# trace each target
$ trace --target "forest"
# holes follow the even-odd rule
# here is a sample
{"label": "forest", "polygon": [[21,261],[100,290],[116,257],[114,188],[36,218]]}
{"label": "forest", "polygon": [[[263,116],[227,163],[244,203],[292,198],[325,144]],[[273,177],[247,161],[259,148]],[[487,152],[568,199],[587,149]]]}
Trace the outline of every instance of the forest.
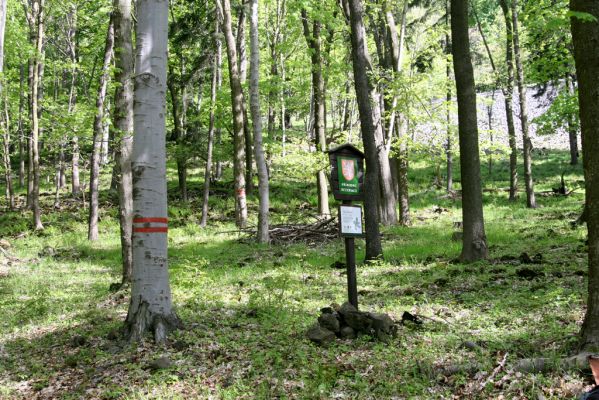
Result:
{"label": "forest", "polygon": [[585,0],[0,0],[0,399],[599,399],[599,1]]}

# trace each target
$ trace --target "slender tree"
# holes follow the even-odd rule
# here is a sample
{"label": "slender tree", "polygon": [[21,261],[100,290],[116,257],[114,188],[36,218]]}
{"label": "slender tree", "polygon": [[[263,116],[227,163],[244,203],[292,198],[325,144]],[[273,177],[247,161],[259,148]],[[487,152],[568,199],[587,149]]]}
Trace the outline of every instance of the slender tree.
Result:
{"label": "slender tree", "polygon": [[[69,25],[67,33],[68,52],[71,64],[71,77],[69,94],[68,113],[70,114],[74,112],[76,108],[77,95],[78,63],[78,41],[76,40],[77,30],[77,21],[78,9],[76,4],[73,4],[69,12]],[[81,190],[80,183],[80,176],[79,163],[80,157],[79,138],[76,133],[72,138],[71,143],[72,147],[71,170],[72,177],[71,186],[71,191],[74,196],[78,196]]]}
{"label": "slender tree", "polygon": [[235,200],[236,208],[236,222],[238,227],[243,228],[247,225],[247,216],[246,187],[244,172],[244,116],[243,111],[244,97],[239,74],[235,39],[232,31],[231,10],[230,0],[223,0],[221,5],[220,0],[216,0],[221,9],[223,16],[223,28],[225,36],[228,57],[229,75],[231,90],[231,99],[233,115],[234,159]]}
{"label": "slender tree", "polygon": [[122,283],[131,282],[132,272],[132,207],[133,209],[131,157],[133,142],[133,64],[131,0],[113,0],[113,9],[115,44],[115,64],[116,68],[114,79],[118,84],[115,91],[115,102],[113,122],[117,137],[116,164],[118,168],[119,176],[118,188],[119,194],[119,214],[122,260],[123,264]]}
{"label": "slender tree", "polygon": [[220,22],[221,16],[217,15],[215,19],[215,56],[213,61],[211,90],[210,107],[209,126],[206,162],[204,178],[204,188],[202,208],[202,215],[200,225],[202,227],[206,227],[208,218],[209,195],[212,166],[213,150],[215,131],[215,117],[217,94],[220,85],[221,79],[220,75],[222,66],[222,46],[220,38]]}
{"label": "slender tree", "polygon": [[508,138],[510,150],[510,184],[509,201],[515,201],[517,197],[518,183],[517,161],[518,155],[514,122],[513,97],[514,85],[514,65],[513,60],[514,56],[513,43],[513,27],[510,10],[506,0],[499,1],[503,13],[506,30],[506,55],[505,59],[506,63],[507,77],[503,91],[506,111],[506,120],[508,131]]}
{"label": "slender tree", "polygon": [[[321,47],[321,34],[322,26],[319,18],[313,17],[312,26],[311,30],[306,9],[302,9],[301,14],[304,35],[310,50],[311,57],[313,102],[312,105],[314,112],[314,135],[317,151],[326,152],[327,148],[326,139],[326,113],[325,80],[323,74],[323,63]],[[318,209],[319,215],[324,216],[330,215],[327,181],[324,170],[320,170],[317,174],[318,204]]]}
{"label": "slender tree", "polygon": [[363,19],[363,5],[361,0],[343,0],[345,14],[349,17],[350,23],[353,65],[355,88],[359,112],[363,143],[366,159],[365,194],[364,202],[366,233],[366,260],[372,260],[383,255],[377,217],[378,207],[379,171],[377,148],[375,138],[375,127],[373,121],[373,113],[370,95],[372,88],[372,84],[369,79],[371,65],[366,44],[366,37]]}
{"label": "slender tree", "polygon": [[[579,154],[578,145],[577,128],[575,122],[575,114],[569,114],[567,118],[567,124],[569,140],[570,154],[570,165],[578,165],[578,160]],[[572,76],[569,74],[567,74],[565,79],[569,96],[575,96],[575,88]]]}
{"label": "slender tree", "polygon": [[19,69],[19,100],[18,123],[19,147],[19,188],[23,188],[25,184],[25,154],[26,148],[23,116],[25,104],[24,83],[24,75],[25,69],[23,64],[20,64]]}
{"label": "slender tree", "polygon": [[521,53],[519,39],[518,4],[518,0],[511,0],[511,6],[513,45],[516,70],[516,80],[518,88],[520,109],[520,118],[522,131],[523,141],[524,175],[527,198],[527,207],[532,208],[537,208],[534,190],[534,185],[532,173],[532,142],[529,135],[529,124],[526,97],[526,90],[524,72],[521,57]]}
{"label": "slender tree", "polygon": [[488,250],[484,224],[478,136],[476,97],[474,76],[470,52],[470,41],[468,31],[468,0],[451,0],[451,23],[453,64],[457,91],[459,136],[462,196],[463,227],[464,227],[462,252],[460,257],[462,261],[468,262],[483,259],[487,257]]}
{"label": "slender tree", "polygon": [[[239,62],[239,68],[240,82],[243,88],[247,81],[247,67],[248,63],[247,59],[246,42],[246,27],[247,13],[245,5],[242,3],[238,13],[238,19],[236,41],[236,45]],[[245,154],[245,172],[246,190],[248,194],[253,193],[253,160],[252,131],[250,128],[248,120],[247,106],[245,102],[243,104],[244,126]]]}
{"label": "slender tree", "polygon": [[[258,235],[258,241],[262,243],[269,243],[269,188],[268,175],[262,141],[262,125],[260,105],[259,84],[259,51],[258,26],[258,0],[250,0],[250,44],[251,48],[250,63],[250,101],[254,138],[254,148],[259,180],[259,199],[260,207],[259,212]],[[284,114],[282,124],[285,125]]]}
{"label": "slender tree", "polygon": [[88,235],[89,240],[94,241],[98,239],[99,196],[99,178],[100,172],[103,131],[104,105],[109,78],[111,60],[114,42],[114,28],[112,14],[111,14],[105,43],[104,54],[104,60],[100,80],[96,102],[96,114],[94,119],[93,132],[93,146],[91,160],[89,204]]}
{"label": "slender tree", "polygon": [[574,15],[571,19],[571,25],[578,84],[579,107],[582,136],[583,159],[585,178],[586,199],[585,210],[588,232],[589,266],[588,289],[588,295],[586,312],[580,335],[580,349],[596,352],[599,348],[599,115],[597,111],[599,107],[599,50],[599,2],[592,0],[570,0],[570,8]]}
{"label": "slender tree", "polygon": [[[3,131],[3,156],[5,175],[7,202],[11,210],[15,207],[11,173],[10,140],[8,104],[8,96],[4,93],[3,82],[0,80],[0,98],[4,104],[4,111],[0,117],[1,122],[0,127]],[[7,5],[7,0],[0,0],[0,79],[3,79],[4,63],[4,40]]]}
{"label": "slender tree", "polygon": [[450,28],[450,5],[449,0],[445,0],[445,26],[446,30],[445,35],[446,72],[446,154],[446,188],[447,192],[453,192],[453,145],[451,125],[451,113],[450,104],[452,97],[451,64],[452,62],[450,57],[451,53]]}
{"label": "slender tree", "polygon": [[35,54],[33,58],[31,71],[32,75],[30,82],[30,88],[31,94],[30,98],[31,110],[31,134],[30,149],[32,182],[31,199],[33,214],[34,230],[44,230],[41,220],[41,211],[39,201],[39,182],[40,178],[39,151],[39,135],[40,131],[39,116],[39,92],[40,76],[42,71],[41,66],[43,62],[44,16],[44,0],[32,0],[32,13],[36,33],[33,37],[35,41]]}
{"label": "slender tree", "polygon": [[153,332],[155,341],[160,343],[165,341],[169,330],[176,328],[181,324],[173,311],[169,280],[167,248],[167,196],[166,173],[166,145],[165,141],[166,125],[166,77],[168,30],[168,2],[163,0],[138,0],[136,6],[137,15],[136,32],[137,41],[135,69],[134,114],[134,138],[132,159],[133,185],[133,271],[131,297],[126,323],[127,335],[131,341],[140,341],[147,330]]}

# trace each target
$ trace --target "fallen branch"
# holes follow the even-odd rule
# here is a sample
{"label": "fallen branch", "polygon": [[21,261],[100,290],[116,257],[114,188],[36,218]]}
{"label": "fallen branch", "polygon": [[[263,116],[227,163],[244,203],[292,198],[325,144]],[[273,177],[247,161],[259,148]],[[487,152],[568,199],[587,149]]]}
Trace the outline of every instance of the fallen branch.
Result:
{"label": "fallen branch", "polygon": [[509,353],[506,352],[498,365],[484,382],[481,383],[478,389],[478,391],[482,391],[486,386],[488,384],[492,382],[497,375],[505,366],[507,358]]}

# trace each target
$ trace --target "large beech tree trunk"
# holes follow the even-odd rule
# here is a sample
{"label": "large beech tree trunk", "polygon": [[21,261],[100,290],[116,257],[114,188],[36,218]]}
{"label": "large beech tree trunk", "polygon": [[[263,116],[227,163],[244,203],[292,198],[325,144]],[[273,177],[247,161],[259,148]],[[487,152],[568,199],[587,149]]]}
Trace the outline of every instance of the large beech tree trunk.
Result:
{"label": "large beech tree trunk", "polygon": [[534,190],[534,185],[532,173],[532,142],[529,135],[529,124],[526,97],[526,91],[523,67],[522,64],[519,40],[518,17],[518,0],[511,0],[512,24],[513,41],[516,70],[516,79],[519,93],[520,113],[520,118],[522,131],[523,141],[524,175],[527,199],[527,207],[532,208],[537,208]]}
{"label": "large beech tree trunk", "polygon": [[116,164],[119,174],[118,190],[119,194],[119,214],[122,260],[122,284],[131,282],[133,265],[132,254],[132,211],[133,207],[131,157],[133,142],[133,56],[131,25],[132,21],[131,8],[131,0],[113,0],[113,10],[115,42],[115,64],[116,68],[114,78],[118,85],[115,91],[115,102],[113,123],[116,133],[118,146],[116,150]]}
{"label": "large beech tree trunk", "polygon": [[476,96],[473,70],[470,52],[470,42],[468,32],[468,0],[451,0],[451,24],[453,61],[457,92],[460,157],[461,174],[463,227],[464,227],[462,252],[460,258],[464,262],[476,261],[487,257],[488,250],[484,224],[478,136]]}
{"label": "large beech tree trunk", "polygon": [[589,270],[587,308],[580,336],[580,349],[595,352],[599,351],[599,112],[599,79],[599,22],[599,2],[592,0],[570,0],[570,9],[575,12],[587,13],[595,17],[594,21],[580,19],[575,16],[571,18],[571,25],[578,84],[578,92],[580,108],[580,117],[582,136],[583,160],[585,176],[586,200],[585,211],[588,230]]}
{"label": "large beech tree trunk", "polygon": [[[254,139],[254,147],[259,180],[259,204],[258,241],[261,243],[269,243],[269,186],[268,175],[262,141],[262,124],[260,107],[259,84],[259,59],[258,18],[258,0],[250,0],[251,13],[250,14],[250,44],[251,48],[250,69],[250,101]],[[283,120],[281,125],[285,126],[284,115],[282,115]]]}
{"label": "large beech tree trunk", "polygon": [[[301,16],[303,25],[304,35],[311,52],[314,123],[314,133],[317,151],[323,152],[327,152],[326,133],[325,80],[323,74],[323,64],[321,46],[321,23],[317,18],[313,18],[312,30],[310,30],[306,9],[302,9]],[[326,179],[325,170],[320,170],[317,174],[318,204],[318,209],[319,215],[324,216],[330,215],[327,180]]]}
{"label": "large beech tree trunk", "polygon": [[368,50],[366,46],[366,38],[363,20],[363,5],[361,0],[344,0],[345,12],[350,18],[353,67],[356,95],[360,117],[362,136],[366,159],[365,194],[364,205],[366,232],[366,260],[372,260],[383,255],[381,243],[377,216],[378,208],[379,172],[379,162],[375,138],[375,127],[373,121],[373,113],[370,95],[372,88],[372,84],[369,80],[371,64],[369,58]]}
{"label": "large beech tree trunk", "polygon": [[217,96],[217,92],[219,88],[222,59],[222,44],[219,36],[220,32],[220,18],[217,14],[216,19],[215,34],[215,55],[213,63],[211,90],[209,125],[206,162],[204,178],[204,188],[202,208],[202,215],[200,225],[202,227],[206,227],[208,219],[209,203],[209,196],[211,176],[213,152],[213,147],[215,132],[215,112]]}
{"label": "large beech tree trunk", "polygon": [[[231,10],[230,0],[222,0],[223,25],[227,48],[229,72],[233,118],[234,154],[234,176],[236,215],[236,223],[239,228],[244,228],[247,224],[246,186],[244,172],[244,155],[245,151],[244,142],[244,115],[243,111],[244,97],[239,74],[235,39],[232,31]],[[221,0],[217,0],[218,5]]]}
{"label": "large beech tree trunk", "polygon": [[112,16],[110,16],[104,51],[104,60],[96,102],[96,113],[93,128],[93,147],[91,161],[89,203],[90,201],[88,225],[88,240],[94,241],[98,239],[99,198],[99,180],[102,148],[103,130],[104,105],[109,77],[109,71],[114,41],[114,29]]}
{"label": "large beech tree trunk", "polygon": [[133,273],[131,298],[126,322],[127,334],[130,341],[140,341],[147,330],[153,332],[155,341],[160,343],[165,341],[169,330],[178,327],[180,323],[173,310],[169,280],[167,248],[167,223],[166,150],[165,136],[166,128],[166,75],[168,31],[168,1],[160,0],[138,0],[136,6],[137,15],[136,32],[137,41],[135,71],[134,127],[135,131],[132,157],[133,185]]}

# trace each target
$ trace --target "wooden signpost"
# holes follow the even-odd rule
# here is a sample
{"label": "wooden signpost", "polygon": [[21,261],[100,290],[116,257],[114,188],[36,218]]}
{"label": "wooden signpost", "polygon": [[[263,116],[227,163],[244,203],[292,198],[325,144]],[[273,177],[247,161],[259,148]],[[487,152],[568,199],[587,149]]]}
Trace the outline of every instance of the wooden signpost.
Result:
{"label": "wooden signpost", "polygon": [[364,155],[360,150],[349,144],[344,144],[328,151],[331,168],[331,182],[334,198],[343,202],[339,207],[339,214],[340,234],[345,240],[346,261],[349,303],[358,309],[358,304],[355,247],[354,238],[363,236],[362,221],[362,207],[358,205],[352,205],[352,201],[364,201]]}

